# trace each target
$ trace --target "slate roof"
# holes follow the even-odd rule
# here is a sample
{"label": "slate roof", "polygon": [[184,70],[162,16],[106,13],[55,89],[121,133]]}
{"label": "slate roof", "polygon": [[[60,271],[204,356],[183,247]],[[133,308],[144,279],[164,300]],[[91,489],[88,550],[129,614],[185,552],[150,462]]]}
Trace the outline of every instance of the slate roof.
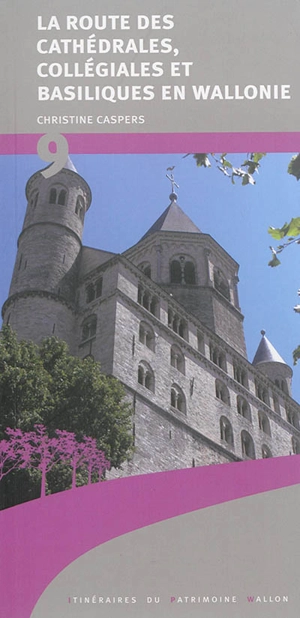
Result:
{"label": "slate roof", "polygon": [[191,220],[184,212],[177,203],[173,201],[166,209],[162,214],[155,222],[141,239],[142,240],[152,234],[159,231],[178,232],[201,233],[201,231]]}
{"label": "slate roof", "polygon": [[252,364],[257,365],[261,363],[270,362],[274,362],[278,363],[287,364],[285,362],[271,343],[267,338],[264,331],[260,331],[262,332],[262,338],[259,345],[253,360]]}

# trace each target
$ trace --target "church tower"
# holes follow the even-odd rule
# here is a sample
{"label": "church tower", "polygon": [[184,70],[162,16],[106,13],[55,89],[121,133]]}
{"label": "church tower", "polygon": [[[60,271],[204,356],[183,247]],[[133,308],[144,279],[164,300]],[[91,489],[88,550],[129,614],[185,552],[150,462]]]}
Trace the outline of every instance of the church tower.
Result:
{"label": "church tower", "polygon": [[74,317],[78,264],[85,214],[91,202],[91,191],[85,180],[79,175],[69,159],[65,168],[47,180],[39,170],[28,180],[26,188],[27,206],[23,228],[18,240],[18,250],[8,298],[3,307],[4,324],[9,324],[17,332],[20,339],[31,339],[38,343],[45,337],[54,334],[68,343],[71,352],[74,348]]}
{"label": "church tower", "polygon": [[[165,290],[187,310],[246,358],[246,349],[243,326],[243,317],[239,305],[237,288],[238,278],[238,264],[211,236],[202,232],[183,211],[177,203],[177,195],[173,190],[170,196],[170,204],[137,244],[125,253],[126,257],[133,262],[156,283]],[[169,319],[173,320],[171,313]]]}

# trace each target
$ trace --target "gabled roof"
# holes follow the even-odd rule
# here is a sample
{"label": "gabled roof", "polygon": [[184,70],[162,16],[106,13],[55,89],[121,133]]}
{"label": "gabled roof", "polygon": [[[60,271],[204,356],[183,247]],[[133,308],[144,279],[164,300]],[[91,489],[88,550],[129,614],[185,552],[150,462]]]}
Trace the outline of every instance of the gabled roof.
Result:
{"label": "gabled roof", "polygon": [[172,201],[171,203],[141,239],[142,240],[151,234],[159,231],[178,232],[201,233],[201,231],[191,220],[184,212],[176,202]]}
{"label": "gabled roof", "polygon": [[265,335],[265,331],[261,331],[262,337],[252,363],[253,365],[257,365],[261,363],[272,362],[286,364],[285,362],[274,347],[270,342]]}

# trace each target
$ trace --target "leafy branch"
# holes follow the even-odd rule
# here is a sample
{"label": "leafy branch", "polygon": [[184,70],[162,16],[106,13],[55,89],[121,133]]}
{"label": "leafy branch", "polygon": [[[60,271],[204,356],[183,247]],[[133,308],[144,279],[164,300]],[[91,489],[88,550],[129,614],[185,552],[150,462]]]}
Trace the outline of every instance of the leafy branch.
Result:
{"label": "leafy branch", "polygon": [[220,156],[213,153],[196,153],[192,155],[195,160],[198,167],[203,167],[207,168],[212,166],[211,160],[215,162],[217,169],[225,176],[231,179],[232,184],[235,184],[235,179],[241,179],[243,187],[244,186],[249,184],[253,186],[256,182],[254,178],[254,174],[259,172],[261,158],[262,159],[266,153],[250,153],[244,161],[239,167],[234,166],[227,157],[227,153],[222,153]]}

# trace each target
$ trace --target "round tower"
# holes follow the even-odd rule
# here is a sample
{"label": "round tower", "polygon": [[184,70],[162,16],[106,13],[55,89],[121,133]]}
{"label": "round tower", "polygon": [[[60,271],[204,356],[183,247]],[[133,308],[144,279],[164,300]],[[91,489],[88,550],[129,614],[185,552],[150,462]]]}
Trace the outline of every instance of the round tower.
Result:
{"label": "round tower", "polygon": [[282,391],[291,396],[291,387],[293,371],[290,366],[288,366],[265,335],[265,331],[261,330],[262,338],[259,345],[253,360],[252,364],[274,382]]}
{"label": "round tower", "polygon": [[38,343],[44,338],[53,334],[67,342],[72,353],[74,332],[74,314],[79,258],[85,214],[90,205],[91,199],[90,188],[69,160],[65,168],[50,178],[45,179],[41,172],[36,172],[28,181],[26,187],[27,207],[22,231],[18,240],[18,250],[8,298],[4,304],[2,311],[4,324],[10,324],[20,339],[32,340]]}

